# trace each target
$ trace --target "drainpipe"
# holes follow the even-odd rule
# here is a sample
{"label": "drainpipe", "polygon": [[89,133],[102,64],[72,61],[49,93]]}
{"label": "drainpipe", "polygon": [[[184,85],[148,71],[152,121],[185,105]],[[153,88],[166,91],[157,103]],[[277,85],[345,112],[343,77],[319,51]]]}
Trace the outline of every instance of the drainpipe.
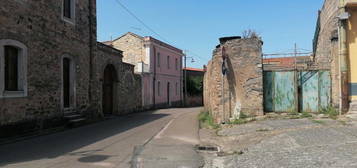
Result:
{"label": "drainpipe", "polygon": [[156,100],[155,102],[156,94],[156,88],[155,90],[156,86],[155,88],[156,84],[156,48],[157,47],[153,46],[153,54],[154,52],[153,57],[154,57],[153,60],[154,64],[153,65],[154,67],[153,72],[154,70],[153,83],[153,96],[152,94],[153,98],[153,108],[156,108]]}
{"label": "drainpipe", "polygon": [[[348,89],[348,73],[347,59],[348,55],[347,48],[347,31],[346,33],[347,20],[340,20],[339,23],[339,40],[340,38],[339,47],[339,52],[340,58],[339,56],[340,65],[339,70],[340,68],[340,81],[341,79],[340,88],[341,86],[340,95],[340,107],[339,112],[340,110],[340,115],[343,113],[348,111],[348,102],[349,98]],[[340,15],[346,12],[345,7],[345,0],[340,0],[339,13]]]}

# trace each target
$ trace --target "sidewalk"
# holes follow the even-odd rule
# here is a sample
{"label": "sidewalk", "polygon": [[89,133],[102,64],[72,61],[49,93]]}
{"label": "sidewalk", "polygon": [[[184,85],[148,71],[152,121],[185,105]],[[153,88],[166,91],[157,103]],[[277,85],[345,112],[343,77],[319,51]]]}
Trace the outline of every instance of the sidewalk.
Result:
{"label": "sidewalk", "polygon": [[173,119],[154,137],[144,145],[136,148],[135,155],[133,159],[133,167],[140,168],[164,168],[168,167],[173,168],[195,168],[202,167],[204,162],[202,157],[195,151],[194,147],[200,143],[198,134],[199,128],[197,117],[200,111],[199,108],[195,108],[190,111],[182,114]]}

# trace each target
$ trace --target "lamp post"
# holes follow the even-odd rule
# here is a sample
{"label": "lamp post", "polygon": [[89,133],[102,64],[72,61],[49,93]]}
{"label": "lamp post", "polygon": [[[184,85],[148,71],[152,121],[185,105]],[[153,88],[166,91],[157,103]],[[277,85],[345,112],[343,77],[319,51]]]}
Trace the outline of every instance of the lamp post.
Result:
{"label": "lamp post", "polygon": [[185,51],[184,58],[184,88],[185,86],[184,93],[184,105],[186,108],[187,93],[187,58],[191,58],[193,60],[190,62],[195,62],[193,57],[187,57],[187,51]]}

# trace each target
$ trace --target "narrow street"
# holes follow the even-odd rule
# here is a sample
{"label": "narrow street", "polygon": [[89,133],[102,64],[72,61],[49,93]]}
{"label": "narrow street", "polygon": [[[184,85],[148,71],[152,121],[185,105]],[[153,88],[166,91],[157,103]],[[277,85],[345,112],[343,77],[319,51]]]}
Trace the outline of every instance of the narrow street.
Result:
{"label": "narrow street", "polygon": [[201,159],[193,149],[194,145],[199,144],[197,116],[201,108],[184,108],[180,109],[169,109],[133,114],[116,118],[98,123],[62,132],[35,138],[15,143],[0,146],[0,167],[11,168],[82,168],[101,168],[99,167],[120,168],[131,167],[131,162],[135,163],[133,167],[139,167],[145,165],[145,167],[154,167],[158,160],[163,164],[162,166],[183,164],[183,166],[192,166],[201,164]]}

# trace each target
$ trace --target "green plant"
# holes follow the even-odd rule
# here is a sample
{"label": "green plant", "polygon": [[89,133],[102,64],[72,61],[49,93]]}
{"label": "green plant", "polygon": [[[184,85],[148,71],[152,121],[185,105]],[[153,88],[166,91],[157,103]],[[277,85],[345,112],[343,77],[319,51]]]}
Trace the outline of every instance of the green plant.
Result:
{"label": "green plant", "polygon": [[334,107],[330,106],[326,108],[323,108],[320,112],[320,113],[328,116],[332,119],[337,119],[338,115],[339,115],[339,113]]}
{"label": "green plant", "polygon": [[203,111],[199,114],[198,118],[200,125],[201,128],[217,129],[219,128],[219,125],[215,123],[213,117],[209,114],[211,113]]}
{"label": "green plant", "polygon": [[309,118],[313,117],[310,113],[306,112],[302,112],[301,114],[301,118]]}
{"label": "green plant", "polygon": [[228,122],[228,124],[233,125],[237,125],[246,124],[248,121],[244,119],[235,119],[235,120]]}
{"label": "green plant", "polygon": [[321,120],[312,120],[313,123],[321,124],[325,124],[325,122]]}
{"label": "green plant", "polygon": [[245,119],[249,118],[249,116],[242,112],[241,112],[239,116],[240,119]]}

